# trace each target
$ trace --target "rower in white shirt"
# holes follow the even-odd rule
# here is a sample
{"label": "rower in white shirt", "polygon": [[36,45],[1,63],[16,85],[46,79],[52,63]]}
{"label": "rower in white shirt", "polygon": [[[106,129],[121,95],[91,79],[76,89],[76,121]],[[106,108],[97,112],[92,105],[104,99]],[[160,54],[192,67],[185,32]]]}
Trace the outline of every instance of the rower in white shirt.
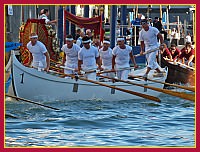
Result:
{"label": "rower in white shirt", "polygon": [[[90,46],[91,41],[89,37],[88,36],[84,36],[82,39],[83,46],[80,50],[78,54],[78,71],[80,72],[81,70],[85,71],[85,72],[97,69],[97,65],[98,65],[98,69],[102,70],[101,69],[100,58],[99,54],[98,49],[91,45]],[[93,73],[87,73],[89,74],[86,73],[85,76],[87,79],[96,80],[96,72],[91,72]]]}
{"label": "rower in white shirt", "polygon": [[[110,40],[108,39],[104,39],[103,43],[103,47],[99,50],[100,58],[102,64],[101,68],[102,66],[103,70],[112,70],[112,57],[113,57],[112,53],[112,49],[110,47]],[[114,73],[110,72],[102,74],[105,76],[114,77]]]}
{"label": "rower in white shirt", "polygon": [[75,74],[75,70],[79,69],[78,68],[78,52],[80,51],[80,47],[76,44],[73,43],[74,40],[72,35],[67,35],[66,40],[66,44],[63,45],[61,49],[64,53],[63,61],[61,65],[64,65],[65,66],[64,73],[67,74]]}
{"label": "rower in white shirt", "polygon": [[125,69],[130,67],[130,66],[129,62],[131,58],[131,60],[134,65],[135,68],[138,68],[137,63],[136,65],[135,59],[132,53],[132,48],[129,46],[125,44],[124,39],[123,37],[118,37],[117,39],[117,43],[118,45],[114,47],[112,52],[113,56],[112,61],[112,69],[115,69],[117,74],[117,78],[122,80],[126,80],[130,71],[130,69]]}
{"label": "rower in white shirt", "polygon": [[30,37],[30,41],[27,44],[27,48],[29,49],[30,53],[30,57],[28,63],[25,64],[25,66],[29,66],[32,65],[32,67],[40,69],[44,69],[45,71],[49,71],[50,63],[50,57],[48,52],[44,44],[38,40],[38,35],[35,33],[31,33]]}

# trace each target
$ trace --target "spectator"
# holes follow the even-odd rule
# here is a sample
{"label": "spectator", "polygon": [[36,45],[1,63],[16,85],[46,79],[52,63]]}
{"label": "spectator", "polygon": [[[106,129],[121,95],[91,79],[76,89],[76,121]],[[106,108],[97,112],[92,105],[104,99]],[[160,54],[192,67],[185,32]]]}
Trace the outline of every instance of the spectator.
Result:
{"label": "spectator", "polygon": [[153,22],[153,27],[156,27],[159,31],[159,33],[162,29],[162,24],[160,20],[158,20],[158,17],[155,17],[155,20]]}
{"label": "spectator", "polygon": [[79,37],[78,38],[76,42],[77,45],[82,48],[83,47],[82,40],[82,39],[85,35],[85,33],[83,32],[81,32]]}
{"label": "spectator", "polygon": [[168,40],[167,35],[168,35],[165,29],[163,27],[162,30],[159,32],[163,35],[164,41],[164,43],[167,44],[168,47]]}
{"label": "spectator", "polygon": [[153,26],[153,23],[152,18],[149,18],[149,25],[152,26]]}
{"label": "spectator", "polygon": [[92,31],[89,29],[87,29],[86,32],[86,36],[88,36],[89,37],[91,41],[93,40]]}
{"label": "spectator", "polygon": [[77,29],[76,31],[75,40],[76,40],[80,37],[81,29]]}
{"label": "spectator", "polygon": [[[44,9],[42,16],[41,14],[39,18],[41,19],[45,19],[45,23],[48,24],[52,24],[50,25],[57,23],[57,20],[52,20],[51,22],[48,18],[49,14],[49,10],[48,9]],[[41,11],[42,11],[42,10],[41,9]]]}
{"label": "spectator", "polygon": [[171,44],[175,44],[177,47],[178,43],[178,34],[176,29],[174,28],[173,27],[171,34]]}
{"label": "spectator", "polygon": [[[132,42],[134,42],[135,41],[134,37],[136,36],[136,45],[138,45],[139,34],[140,28],[140,24],[142,16],[142,14],[138,14],[137,18],[134,19],[136,20],[132,20],[131,23],[133,35],[134,36]],[[131,44],[134,45],[134,44],[135,43]],[[135,29],[136,27],[136,31]]]}
{"label": "spectator", "polygon": [[189,31],[185,38],[185,42],[191,42],[189,43],[193,42],[191,40],[191,35]]}
{"label": "spectator", "polygon": [[42,19],[42,14],[44,14],[44,9],[41,9],[39,15],[39,19]]}

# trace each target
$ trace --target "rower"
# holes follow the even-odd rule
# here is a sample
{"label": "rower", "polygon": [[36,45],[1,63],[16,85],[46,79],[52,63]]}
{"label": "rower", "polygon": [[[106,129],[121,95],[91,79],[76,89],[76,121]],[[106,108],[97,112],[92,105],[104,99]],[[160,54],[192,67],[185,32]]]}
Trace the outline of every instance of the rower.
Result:
{"label": "rower", "polygon": [[[113,58],[112,53],[112,49],[110,47],[110,40],[107,38],[105,38],[103,42],[103,47],[99,50],[100,58],[102,65],[103,70],[111,70],[112,68],[112,56]],[[112,72],[107,72],[109,73],[103,73],[104,76],[114,77],[116,75]]]}
{"label": "rower", "polygon": [[32,67],[37,68],[42,68],[43,70],[43,67],[45,71],[49,71],[50,63],[50,57],[48,52],[44,44],[38,40],[38,35],[35,33],[31,33],[30,37],[30,41],[27,44],[27,48],[29,49],[30,55],[28,63],[27,63],[24,65],[29,67],[32,63]]}
{"label": "rower", "polygon": [[112,61],[112,69],[117,71],[117,78],[123,80],[124,80],[128,79],[128,75],[130,70],[127,70],[130,66],[129,62],[131,58],[132,63],[133,63],[135,68],[138,68],[138,66],[135,61],[135,59],[132,53],[132,48],[129,46],[125,44],[125,41],[123,37],[118,37],[117,40],[117,46],[114,47],[112,52],[113,56]]}
{"label": "rower", "polygon": [[[97,68],[97,64],[99,70],[102,70],[100,61],[100,57],[99,54],[98,49],[91,45],[90,46],[91,41],[89,37],[88,36],[84,36],[82,39],[82,42],[83,46],[78,53],[78,70],[80,74],[81,70],[85,71],[85,72],[89,71],[94,70]],[[93,72],[87,73],[86,72],[85,77],[88,79],[95,80],[96,82],[96,71]]]}
{"label": "rower", "polygon": [[80,47],[76,44],[72,43],[74,42],[73,36],[71,35],[67,35],[66,40],[66,44],[63,45],[61,49],[64,53],[63,61],[62,64],[58,65],[59,66],[65,65],[63,66],[65,66],[64,73],[67,74],[75,74],[75,70],[79,69],[78,68],[78,53],[80,49]]}
{"label": "rower", "polygon": [[187,65],[188,66],[192,66],[195,62],[195,51],[192,47],[192,46],[191,42],[186,42],[185,46],[181,51],[180,59],[182,62],[182,63]]}

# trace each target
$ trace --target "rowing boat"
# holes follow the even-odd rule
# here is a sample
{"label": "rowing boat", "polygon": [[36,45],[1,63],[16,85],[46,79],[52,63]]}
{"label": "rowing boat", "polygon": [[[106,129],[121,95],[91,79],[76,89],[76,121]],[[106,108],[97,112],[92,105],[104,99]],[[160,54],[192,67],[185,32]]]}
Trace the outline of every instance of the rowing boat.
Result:
{"label": "rowing boat", "polygon": [[186,66],[180,65],[181,64],[176,64],[173,62],[169,62],[167,61],[163,58],[161,58],[161,67],[163,67],[167,66],[168,68],[168,75],[166,81],[168,83],[176,83],[187,84],[191,86],[194,86],[195,84],[195,70]]}
{"label": "rowing boat", "polygon": [[[66,100],[64,101],[79,100],[94,100],[94,99],[106,101],[114,101],[136,99],[142,99],[142,96],[138,96],[121,91],[114,88],[116,87],[121,88],[128,90],[135,91],[147,95],[158,97],[161,93],[156,91],[142,87],[121,82],[114,82],[104,79],[97,82],[101,82],[101,84],[95,84],[80,78],[78,79],[66,78],[62,78],[57,75],[48,72],[42,71],[38,71],[37,69],[31,68],[26,67],[19,62],[12,52],[12,64],[11,66],[13,79],[12,80],[14,93],[16,96],[35,101],[40,100],[49,100],[53,101],[57,100],[61,101]],[[132,82],[140,84],[147,85],[159,88],[163,88],[164,84],[153,82],[148,82],[144,80],[137,79],[133,79]],[[160,77],[156,77],[153,69],[149,74],[149,78],[157,80],[164,82],[167,76],[167,71],[165,71],[164,76]],[[140,70],[135,70],[132,74],[140,76],[144,73],[146,69],[138,69]],[[111,88],[109,88],[101,85],[102,83],[109,86],[115,86]]]}

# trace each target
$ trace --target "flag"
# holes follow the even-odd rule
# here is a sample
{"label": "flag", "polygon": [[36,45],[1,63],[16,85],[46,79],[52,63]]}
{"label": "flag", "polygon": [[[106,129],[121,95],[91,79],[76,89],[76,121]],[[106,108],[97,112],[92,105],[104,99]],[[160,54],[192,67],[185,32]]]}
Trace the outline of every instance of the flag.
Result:
{"label": "flag", "polygon": [[10,52],[9,51],[14,49],[22,45],[22,43],[10,42],[6,42],[5,44],[6,52]]}
{"label": "flag", "polygon": [[100,24],[102,24],[101,20],[101,16],[90,18],[86,18],[73,15],[75,14],[70,13],[67,11],[65,11],[66,17],[66,19],[74,24],[79,26],[81,28],[85,28],[89,29],[94,30],[94,34],[97,35],[103,33],[101,30],[102,30],[102,25]]}

